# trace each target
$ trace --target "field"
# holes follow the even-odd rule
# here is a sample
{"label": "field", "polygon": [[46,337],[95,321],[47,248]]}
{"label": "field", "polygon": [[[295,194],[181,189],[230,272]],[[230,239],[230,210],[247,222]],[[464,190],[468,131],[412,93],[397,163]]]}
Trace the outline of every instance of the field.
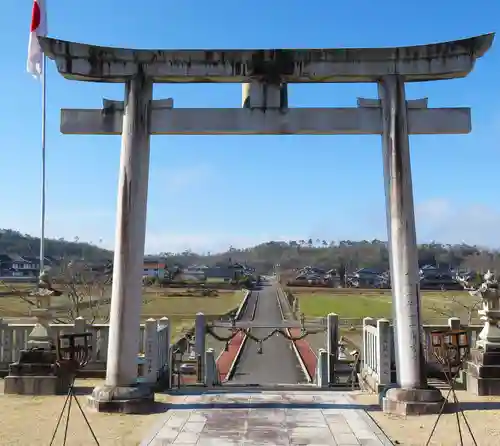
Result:
{"label": "field", "polygon": [[[3,395],[3,380],[0,380],[0,431],[2,435],[1,445],[20,446],[31,446],[37,444],[49,444],[60,412],[64,403],[64,396],[29,396]],[[90,423],[101,446],[137,446],[165,416],[165,403],[172,399],[168,395],[157,393],[155,397],[156,413],[148,415],[134,415],[99,413],[90,410],[86,403],[87,396],[96,385],[103,385],[103,380],[76,380],[78,399]],[[74,403],[71,408],[71,416],[68,431],[67,445],[75,446],[87,446],[95,444],[83,417]],[[59,428],[54,444],[59,445],[63,444],[65,416]]]}
{"label": "field", "polygon": [[[143,301],[141,317],[143,321],[149,318],[158,319],[165,316],[169,318],[172,325],[172,337],[177,339],[183,329],[192,327],[196,313],[203,312],[209,319],[218,317],[237,307],[240,303],[243,296],[243,291],[223,290],[218,290],[215,296],[203,296],[200,290],[157,288],[149,287],[143,289]],[[22,320],[29,318],[32,305],[17,295],[4,295],[13,288],[0,285],[0,318],[12,318]],[[53,298],[51,305],[57,308],[55,316],[63,319],[67,314],[67,308],[69,304],[68,298],[63,296]],[[104,316],[109,313],[109,298],[112,290],[108,287],[104,292],[105,300],[99,303],[98,314]],[[28,292],[34,285],[22,284],[16,284],[15,288],[24,296],[29,299]],[[80,315],[90,319],[96,310],[84,308],[80,311]]]}
{"label": "field", "polygon": [[[299,311],[304,313],[307,318],[325,317],[329,312],[337,313],[341,319],[353,319],[353,329],[348,326],[341,327],[340,334],[348,339],[352,345],[358,347],[362,343],[361,326],[363,317],[384,318],[392,319],[392,299],[390,290],[334,289],[292,287],[288,289],[299,299]],[[471,323],[480,323],[477,312],[478,301],[464,291],[421,291],[421,305],[422,323],[427,324],[444,324],[450,316],[460,317],[463,323],[467,323],[471,312]],[[324,346],[324,333],[307,337],[315,350]]]}
{"label": "field", "polygon": [[[342,318],[352,318],[361,319],[365,317],[384,318],[391,318],[392,306],[392,298],[390,290],[333,289],[316,288],[304,288],[296,287],[290,289],[293,295],[299,298],[300,310],[308,317],[322,317],[331,312],[337,313]],[[469,310],[477,301],[464,291],[421,291],[422,309],[422,318],[424,323],[440,323],[448,317],[455,316],[463,319],[468,317]],[[476,323],[478,321],[475,314]]]}
{"label": "field", "polygon": [[[461,443],[457,426],[457,416],[454,410],[445,411],[441,417],[429,446],[456,445],[470,445],[477,444],[481,446],[495,446],[500,444],[500,427],[498,423],[500,416],[500,398],[496,396],[475,396],[469,391],[457,390],[457,396],[475,438],[475,442],[473,442],[462,419],[460,421],[464,443]],[[391,440],[390,444],[406,446],[421,446],[426,444],[435,422],[437,415],[426,415],[402,417],[383,413],[378,403],[378,394],[358,393],[351,395],[357,404],[364,406],[369,415]],[[447,392],[442,390],[444,397]]]}
{"label": "field", "polygon": [[217,318],[222,315],[239,306],[244,295],[243,291],[234,291],[222,290],[218,291],[218,296],[207,296],[201,297],[191,296],[187,296],[178,290],[170,291],[162,290],[158,292],[150,292],[145,294],[142,310],[142,318],[160,318],[164,316],[168,316],[172,324],[172,337],[177,338],[183,329],[192,327],[196,313],[202,312],[206,315],[207,319]]}

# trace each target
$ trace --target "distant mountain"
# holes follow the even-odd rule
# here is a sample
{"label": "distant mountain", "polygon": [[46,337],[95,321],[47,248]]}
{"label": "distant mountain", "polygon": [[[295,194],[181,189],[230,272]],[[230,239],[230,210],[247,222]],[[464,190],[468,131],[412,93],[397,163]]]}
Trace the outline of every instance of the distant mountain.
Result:
{"label": "distant mountain", "polygon": [[[293,241],[272,241],[244,249],[229,248],[227,252],[205,255],[187,251],[181,253],[163,252],[156,255],[166,261],[168,267],[178,266],[203,265],[211,266],[232,263],[246,264],[255,268],[260,273],[271,272],[276,264],[281,270],[300,268],[308,265],[328,270],[332,268],[346,267],[349,272],[364,267],[386,270],[389,268],[389,255],[386,242],[378,240],[366,241],[345,241],[335,242],[308,239]],[[500,252],[463,244],[457,245],[446,245],[437,243],[419,245],[419,265],[439,265],[443,267],[460,267],[480,271],[490,269],[500,271]],[[100,261],[112,259],[113,252],[88,243],[73,241],[46,239],[46,255],[56,257],[84,258],[88,261]],[[0,254],[13,254],[31,256],[37,256],[39,252],[39,238],[6,229],[0,230]]]}
{"label": "distant mountain", "polygon": [[[279,265],[278,269],[282,271],[300,268],[308,265],[328,270],[332,268],[345,268],[349,271],[353,271],[359,268],[372,268],[384,271],[389,268],[389,254],[386,242],[378,240],[366,241],[349,241],[331,242],[323,240],[273,241],[244,249],[236,249],[230,248],[227,252],[210,255],[201,255],[187,251],[180,254],[162,253],[168,264],[175,263],[184,266],[194,264],[204,264],[209,265],[239,262],[256,268],[257,272],[264,273],[272,271],[275,265]],[[496,251],[489,251],[479,247],[462,244],[458,245],[447,245],[436,243],[419,245],[419,265],[438,265],[444,268],[455,268],[460,267],[479,271],[489,269],[500,271],[500,254]]]}
{"label": "distant mountain", "polygon": [[[45,255],[56,258],[84,258],[89,261],[101,261],[111,259],[113,255],[112,251],[103,249],[88,243],[72,241],[49,239],[45,239]],[[0,254],[16,254],[22,256],[39,256],[40,242],[40,238],[21,233],[17,231],[8,229],[0,229]]]}

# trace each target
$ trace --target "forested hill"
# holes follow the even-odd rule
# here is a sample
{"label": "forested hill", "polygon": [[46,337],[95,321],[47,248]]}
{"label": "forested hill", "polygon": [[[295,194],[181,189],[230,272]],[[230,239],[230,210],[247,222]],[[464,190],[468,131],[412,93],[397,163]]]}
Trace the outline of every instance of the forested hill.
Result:
{"label": "forested hill", "polygon": [[[257,268],[261,272],[271,271],[274,265],[279,264],[282,270],[302,267],[307,265],[321,267],[327,269],[336,268],[343,264],[350,270],[363,267],[387,269],[389,256],[386,243],[378,240],[328,242],[324,240],[308,240],[282,242],[269,242],[243,249],[229,248],[227,252],[210,255],[202,255],[187,251],[180,253],[168,252],[168,247],[158,255],[167,259],[167,265],[187,266],[193,264],[202,264],[213,265],[218,263],[227,264],[228,261],[246,263]],[[459,245],[444,245],[437,243],[419,245],[419,263],[484,270],[489,268],[500,271],[500,252],[463,244]],[[49,239],[46,243],[46,254],[55,258],[64,257],[84,258],[89,261],[101,261],[111,259],[113,253],[91,244],[78,241],[57,240]],[[13,254],[31,256],[39,255],[39,238],[4,229],[0,231],[0,254]]]}
{"label": "forested hill", "polygon": [[[112,252],[87,243],[81,242],[77,240],[73,241],[69,241],[62,239],[45,239],[45,255],[56,258],[84,258],[90,261],[99,261],[111,259],[113,254]],[[7,254],[23,256],[38,256],[40,247],[40,239],[35,237],[12,230],[6,229],[0,229],[0,254]]]}
{"label": "forested hill", "polygon": [[[369,267],[384,270],[389,269],[389,256],[386,242],[377,240],[369,241],[343,241],[337,242],[315,241],[308,241],[269,242],[245,249],[236,249],[230,248],[227,252],[210,256],[201,256],[187,251],[178,256],[166,253],[168,257],[183,265],[196,263],[200,264],[225,263],[229,258],[233,262],[247,263],[255,267],[261,272],[271,271],[274,265],[279,264],[281,270],[303,267],[307,265],[319,267],[326,269],[337,268],[343,263],[350,271],[363,267]],[[500,272],[500,252],[467,245],[444,245],[437,243],[419,245],[419,264],[422,266],[426,264],[455,267],[460,267],[477,270],[493,269]]]}

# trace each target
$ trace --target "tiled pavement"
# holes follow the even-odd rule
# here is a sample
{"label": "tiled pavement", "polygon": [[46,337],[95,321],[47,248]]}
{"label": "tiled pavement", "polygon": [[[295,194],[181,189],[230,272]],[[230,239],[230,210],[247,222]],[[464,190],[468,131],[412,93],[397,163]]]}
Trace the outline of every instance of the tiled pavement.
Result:
{"label": "tiled pavement", "polygon": [[141,444],[141,446],[277,446],[293,445],[328,446],[340,446],[355,445],[376,446],[392,444],[371,420],[366,413],[349,398],[348,393],[323,391],[319,392],[284,392],[237,393],[192,395],[176,398],[176,402],[171,404],[165,418]]}

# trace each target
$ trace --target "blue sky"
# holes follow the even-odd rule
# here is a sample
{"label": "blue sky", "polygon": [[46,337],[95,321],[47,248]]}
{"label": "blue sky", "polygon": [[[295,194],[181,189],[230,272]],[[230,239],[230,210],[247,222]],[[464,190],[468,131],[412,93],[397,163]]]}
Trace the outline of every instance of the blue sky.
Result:
{"label": "blue sky", "polygon": [[[147,252],[172,251],[187,248],[206,251],[248,245],[271,239],[323,238],[330,239],[386,238],[380,137],[372,136],[288,136],[278,137],[196,136],[152,137],[147,245]],[[218,1],[187,0],[177,1],[87,0],[83,2],[47,0],[49,35],[63,39],[103,45],[143,48],[226,48],[361,47],[410,45],[450,40],[496,31],[500,20],[499,0],[441,1],[362,0],[347,2],[282,0]],[[494,106],[499,94],[500,44],[498,40],[467,79],[410,85],[407,90],[408,99],[429,96],[429,106],[471,106],[473,113],[473,131],[471,135],[411,137],[411,147],[418,236],[421,241],[467,242],[500,246],[498,191],[500,110]],[[59,110],[63,107],[85,108],[100,107],[102,97],[122,99],[123,86],[83,83],[61,79],[52,63],[48,70],[47,173],[47,235],[92,241],[111,248],[113,244],[120,137],[108,136],[66,136],[59,133]],[[36,235],[39,231],[40,127],[40,84],[25,72],[28,37],[32,0],[3,0],[0,28],[8,39],[4,41],[0,88],[2,103],[0,114],[0,176],[2,182],[0,226]],[[155,97],[173,97],[177,107],[238,107],[242,98],[239,84],[221,85],[165,85],[155,88]],[[364,84],[289,86],[289,106],[355,106],[357,96],[376,97],[376,86]]]}

